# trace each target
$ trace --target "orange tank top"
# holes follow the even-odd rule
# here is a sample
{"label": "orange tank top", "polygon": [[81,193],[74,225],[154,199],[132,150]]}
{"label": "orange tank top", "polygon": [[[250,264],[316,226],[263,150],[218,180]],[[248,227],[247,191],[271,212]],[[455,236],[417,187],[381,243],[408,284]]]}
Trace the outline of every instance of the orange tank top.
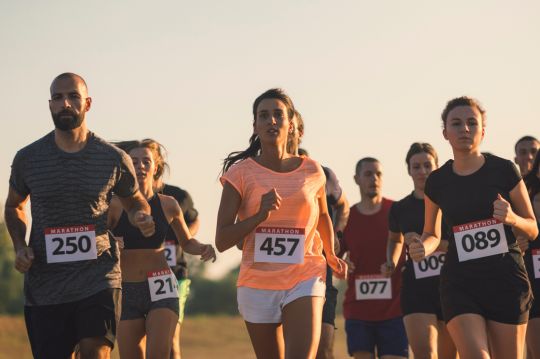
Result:
{"label": "orange tank top", "polygon": [[234,165],[219,179],[223,185],[226,181],[234,187],[241,197],[241,203],[238,212],[238,221],[244,220],[256,214],[260,208],[261,196],[275,187],[282,200],[280,208],[272,212],[269,218],[244,238],[244,242],[240,272],[237,285],[259,289],[282,290],[290,289],[300,282],[315,277],[321,277],[324,281],[326,270],[326,261],[322,253],[322,242],[317,227],[320,213],[319,208],[319,198],[325,195],[325,177],[321,165],[309,158],[303,156],[301,165],[293,171],[284,173],[273,171],[259,164],[254,159],[249,158]]}

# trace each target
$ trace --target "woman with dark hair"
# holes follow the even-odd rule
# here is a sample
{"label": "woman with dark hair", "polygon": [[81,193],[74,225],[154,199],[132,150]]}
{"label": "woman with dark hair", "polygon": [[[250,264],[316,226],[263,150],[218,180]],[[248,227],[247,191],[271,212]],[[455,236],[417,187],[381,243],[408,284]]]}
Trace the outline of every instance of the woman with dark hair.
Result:
{"label": "woman with dark hair", "polygon": [[[439,276],[448,246],[448,242],[443,230],[443,238],[435,252],[418,263],[412,261],[409,256],[402,272],[401,305],[405,327],[410,346],[416,358],[456,358],[456,349],[449,335],[443,320],[439,292]],[[436,151],[429,143],[412,143],[406,155],[407,172],[413,181],[414,189],[411,194],[391,206],[389,217],[389,234],[387,248],[387,261],[382,267],[382,273],[386,276],[390,277],[398,264],[404,242],[407,247],[412,243],[419,240],[424,226],[424,191],[426,180],[430,173],[438,167],[438,157]]]}
{"label": "woman with dark hair", "polygon": [[[526,266],[534,297],[533,303],[530,311],[526,337],[527,347],[527,359],[540,359],[540,241],[538,237],[537,240],[531,243],[524,256]],[[540,217],[540,151],[536,156],[530,171],[524,178],[530,198],[537,221]]]}
{"label": "woman with dark hair", "polygon": [[[301,157],[287,152],[288,135],[293,131],[294,106],[290,98],[280,89],[271,89],[259,96],[253,104],[253,132],[248,149],[230,154],[224,161],[222,181],[223,189],[217,220],[216,245],[219,251],[224,251],[244,240],[237,293],[239,310],[245,321],[257,358],[315,358],[320,335],[325,288],[326,261],[332,267],[336,276],[345,277],[347,264],[335,256],[333,231],[326,204],[324,173],[320,165],[307,157]],[[324,248],[326,260],[322,253]]]}
{"label": "woman with dark hair", "polygon": [[[117,335],[120,356],[127,358],[144,358],[146,354],[150,358],[169,358],[172,339],[178,319],[179,307],[177,281],[168,264],[164,254],[164,242],[169,224],[175,233],[180,245],[188,254],[201,255],[201,259],[207,261],[216,258],[213,246],[203,244],[192,238],[183,217],[179,204],[174,198],[154,193],[154,181],[159,180],[167,166],[162,153],[162,146],[154,140],[146,139],[142,141],[128,141],[116,144],[128,153],[133,162],[140,191],[148,201],[155,224],[155,233],[150,238],[142,237],[141,233],[128,222],[126,212],[122,210],[121,198],[113,197],[108,214],[108,227],[112,230],[115,237],[121,239],[123,246],[121,253],[122,287],[122,311]],[[146,349],[144,344],[146,336]]]}
{"label": "woman with dark hair", "polygon": [[538,228],[525,185],[513,163],[507,160],[480,152],[480,145],[485,133],[485,112],[476,100],[465,96],[449,101],[442,114],[444,138],[451,144],[454,158],[430,174],[425,184],[425,222],[421,240],[409,244],[409,254],[418,263],[439,246],[441,237],[441,215],[451,232],[446,260],[440,275],[441,304],[447,327],[462,359],[475,358],[523,358],[525,335],[532,295],[520,248],[515,237],[531,241],[538,235]]}

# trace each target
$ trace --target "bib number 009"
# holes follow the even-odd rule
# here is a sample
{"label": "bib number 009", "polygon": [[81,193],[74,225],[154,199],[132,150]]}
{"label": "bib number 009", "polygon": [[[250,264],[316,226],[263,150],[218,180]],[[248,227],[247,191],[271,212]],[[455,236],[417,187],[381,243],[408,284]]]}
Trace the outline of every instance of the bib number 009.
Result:
{"label": "bib number 009", "polygon": [[419,279],[428,277],[439,276],[440,274],[441,268],[445,261],[445,253],[441,252],[435,252],[418,263],[413,261],[415,275],[416,279]]}

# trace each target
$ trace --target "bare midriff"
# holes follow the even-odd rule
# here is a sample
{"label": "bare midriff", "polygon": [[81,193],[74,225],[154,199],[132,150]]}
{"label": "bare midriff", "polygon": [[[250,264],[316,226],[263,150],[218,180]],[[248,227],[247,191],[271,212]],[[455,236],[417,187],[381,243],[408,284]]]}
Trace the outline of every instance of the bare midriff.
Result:
{"label": "bare midriff", "polygon": [[122,275],[122,281],[129,282],[139,282],[147,280],[147,273],[152,271],[165,270],[169,269],[164,253],[164,247],[154,249],[125,249],[121,251],[121,260],[120,260]]}

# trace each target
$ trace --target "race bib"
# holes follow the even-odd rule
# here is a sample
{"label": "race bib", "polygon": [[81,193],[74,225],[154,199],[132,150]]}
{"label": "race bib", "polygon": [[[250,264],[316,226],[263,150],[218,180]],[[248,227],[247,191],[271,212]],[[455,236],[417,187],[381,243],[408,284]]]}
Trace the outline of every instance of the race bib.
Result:
{"label": "race bib", "polygon": [[380,275],[363,275],[356,277],[355,282],[356,300],[391,299],[392,297],[392,291],[391,278],[387,278]]}
{"label": "race bib", "polygon": [[178,285],[177,280],[175,276],[170,269],[166,269],[168,270],[163,270],[151,272],[148,273],[148,280],[150,291],[151,299],[152,303],[162,299],[171,298],[178,298]]}
{"label": "race bib", "polygon": [[508,252],[508,247],[503,223],[493,218],[491,219],[483,220],[466,224],[455,226],[453,228],[454,235],[458,256],[460,262],[491,256]]}
{"label": "race bib", "polygon": [[417,262],[413,261],[414,270],[416,279],[438,276],[440,275],[441,268],[445,260],[445,253],[443,252],[437,251],[422,260],[423,261]]}
{"label": "race bib", "polygon": [[79,261],[88,260],[93,260],[97,259],[96,237],[94,225],[76,225],[78,226],[58,227],[45,228],[45,238],[47,263],[58,263]]}
{"label": "race bib", "polygon": [[303,263],[304,255],[305,229],[293,228],[260,227],[256,229],[255,237],[254,260],[256,262],[285,263],[298,264]]}
{"label": "race bib", "polygon": [[176,253],[176,245],[174,241],[165,241],[164,253],[167,263],[170,267],[176,266],[177,262]]}
{"label": "race bib", "polygon": [[533,249],[531,250],[532,256],[533,265],[534,273],[534,277],[536,278],[540,278],[540,249]]}

